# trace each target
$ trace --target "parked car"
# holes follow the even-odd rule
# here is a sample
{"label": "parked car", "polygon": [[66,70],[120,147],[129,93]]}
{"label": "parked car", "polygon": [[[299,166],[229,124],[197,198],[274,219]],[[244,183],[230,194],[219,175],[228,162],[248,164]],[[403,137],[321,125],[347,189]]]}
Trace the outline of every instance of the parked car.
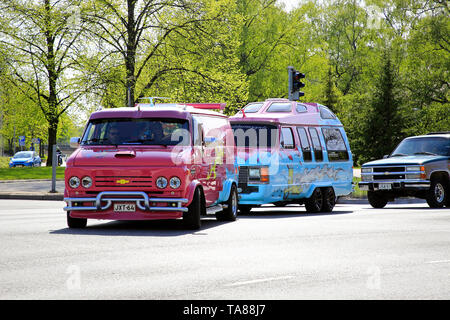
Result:
{"label": "parked car", "polygon": [[440,208],[444,206],[450,207],[450,184],[449,180],[450,168],[450,132],[443,132],[405,138],[391,154],[382,159],[363,164],[361,168],[361,181],[359,185],[359,189],[368,191],[368,200],[373,208],[383,208],[390,200],[394,202],[395,198],[409,196],[425,199],[431,208]]}
{"label": "parked car", "polygon": [[338,197],[352,193],[353,168],[350,147],[343,125],[335,115],[325,106],[314,103],[303,103],[281,99],[269,99],[263,102],[250,103],[234,116],[230,120],[234,132],[237,151],[236,163],[239,167],[238,188],[240,197],[239,210],[243,213],[248,213],[252,208],[271,203],[277,206],[283,206],[291,203],[304,204],[307,212],[332,212]]}
{"label": "parked car", "polygon": [[9,166],[10,168],[19,167],[37,167],[41,166],[41,158],[33,151],[19,151],[10,159]]}
{"label": "parked car", "polygon": [[68,204],[65,208],[68,226],[72,228],[85,227],[88,219],[131,220],[174,219],[182,218],[186,228],[197,229],[201,227],[201,217],[214,213],[218,220],[234,221],[236,219],[238,198],[237,189],[237,169],[234,162],[235,149],[232,131],[227,116],[218,112],[206,110],[224,108],[223,104],[160,104],[152,105],[140,104],[136,107],[101,110],[91,115],[82,138],[71,138],[71,147],[78,147],[66,161],[64,201]]}

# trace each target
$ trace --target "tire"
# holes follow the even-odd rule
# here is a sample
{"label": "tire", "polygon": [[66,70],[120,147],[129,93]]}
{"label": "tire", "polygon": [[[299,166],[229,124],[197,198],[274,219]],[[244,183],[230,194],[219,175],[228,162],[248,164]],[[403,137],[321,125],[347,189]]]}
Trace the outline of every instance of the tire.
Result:
{"label": "tire", "polygon": [[373,208],[381,208],[385,207],[388,201],[388,199],[382,195],[373,191],[368,191],[368,200],[370,204]]}
{"label": "tire", "polygon": [[316,188],[310,198],[306,199],[305,204],[306,211],[312,213],[317,213],[321,211],[323,207],[323,194],[321,189],[320,188]]}
{"label": "tire", "polygon": [[333,209],[336,203],[336,198],[334,190],[332,187],[328,187],[323,189],[323,203],[322,207],[321,212],[332,212]]}
{"label": "tire", "polygon": [[245,215],[251,214],[250,213],[250,212],[252,208],[252,206],[246,205],[239,205],[238,208],[240,212],[240,214]]}
{"label": "tire", "polygon": [[426,200],[428,204],[431,208],[441,208],[447,203],[448,206],[448,197],[449,199],[448,189],[444,181],[445,180],[443,180],[439,178],[435,178],[437,179],[432,179],[430,188],[427,192],[426,196]]}
{"label": "tire", "polygon": [[67,212],[67,224],[69,228],[82,228],[86,227],[87,223],[87,219],[83,218],[74,218],[70,217],[70,212]]}
{"label": "tire", "polygon": [[193,199],[191,203],[188,207],[188,212],[185,212],[183,216],[183,224],[186,229],[195,230],[200,229],[201,225],[201,218],[200,218],[202,210],[205,206],[202,202],[202,193],[200,188],[196,188]]}
{"label": "tire", "polygon": [[237,190],[235,185],[233,184],[230,191],[230,195],[226,203],[228,207],[222,211],[216,213],[216,219],[219,221],[235,221],[237,216],[238,204],[238,195]]}

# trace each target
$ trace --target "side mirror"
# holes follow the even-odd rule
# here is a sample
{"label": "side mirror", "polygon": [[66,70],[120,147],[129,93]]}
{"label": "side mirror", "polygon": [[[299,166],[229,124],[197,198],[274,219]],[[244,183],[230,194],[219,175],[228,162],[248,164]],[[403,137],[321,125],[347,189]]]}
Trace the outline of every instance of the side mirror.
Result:
{"label": "side mirror", "polygon": [[389,158],[389,155],[385,155],[384,154],[383,159]]}
{"label": "side mirror", "polygon": [[73,148],[78,148],[80,145],[80,137],[72,137],[70,140],[70,147]]}

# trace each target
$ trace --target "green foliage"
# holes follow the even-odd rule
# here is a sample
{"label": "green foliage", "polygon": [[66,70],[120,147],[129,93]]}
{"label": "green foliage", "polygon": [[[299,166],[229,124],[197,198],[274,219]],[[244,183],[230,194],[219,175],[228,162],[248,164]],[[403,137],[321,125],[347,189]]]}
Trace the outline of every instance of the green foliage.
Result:
{"label": "green foliage", "polygon": [[[202,0],[198,1],[168,0],[157,2],[146,0],[129,1],[107,0],[82,1],[78,0],[46,0],[41,2],[5,0],[0,5],[3,14],[0,18],[0,113],[2,121],[0,130],[6,146],[10,145],[16,129],[16,135],[46,139],[51,136],[60,143],[78,135],[83,125],[80,113],[88,114],[98,107],[121,107],[127,105],[129,96],[135,104],[140,98],[152,96],[169,97],[171,102],[227,102],[226,114],[233,114],[247,103],[277,97],[287,97],[288,65],[306,74],[303,102],[319,102],[328,106],[339,116],[348,134],[355,163],[359,165],[389,152],[399,140],[407,136],[429,132],[450,130],[449,80],[450,60],[450,9],[444,0],[346,0],[302,1],[289,13],[275,0]],[[53,44],[54,55],[48,54],[48,44]],[[55,10],[46,10],[43,3],[50,3]],[[76,8],[78,15],[72,15],[70,8]]]}

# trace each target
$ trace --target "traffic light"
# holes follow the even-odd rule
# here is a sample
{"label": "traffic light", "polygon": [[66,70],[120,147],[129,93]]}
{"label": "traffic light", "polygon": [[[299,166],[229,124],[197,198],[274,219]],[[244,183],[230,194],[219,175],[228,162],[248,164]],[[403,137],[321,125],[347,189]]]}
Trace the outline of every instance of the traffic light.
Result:
{"label": "traffic light", "polygon": [[300,80],[304,78],[305,78],[305,74],[302,73],[298,71],[293,67],[289,65],[288,70],[289,74],[289,100],[293,101],[298,100],[300,96],[304,96],[304,92],[299,91],[301,87],[302,88],[306,85]]}

